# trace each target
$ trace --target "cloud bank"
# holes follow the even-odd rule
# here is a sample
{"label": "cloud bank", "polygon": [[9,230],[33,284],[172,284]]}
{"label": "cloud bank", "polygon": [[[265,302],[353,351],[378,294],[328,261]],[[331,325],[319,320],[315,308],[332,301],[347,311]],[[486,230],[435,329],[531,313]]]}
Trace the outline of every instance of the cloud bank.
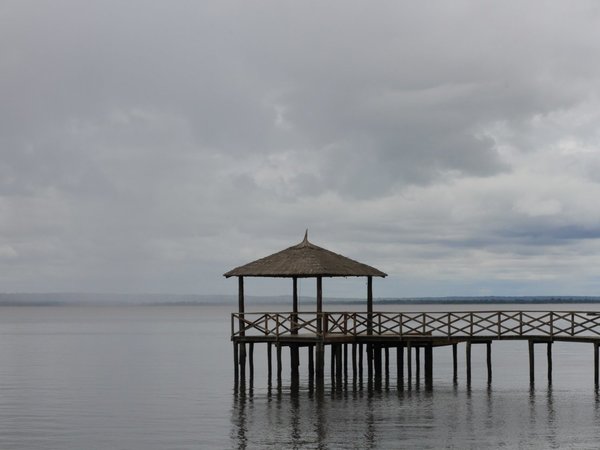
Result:
{"label": "cloud bank", "polygon": [[[63,291],[208,293],[228,292],[234,287],[220,276],[231,268],[298,242],[308,227],[313,242],[380,268],[391,276],[376,286],[376,294],[384,296],[565,294],[594,295],[600,291],[600,59],[600,7],[595,3],[454,2],[447,4],[332,2],[133,2],[62,1],[32,4],[8,1],[0,5],[0,278],[3,291]],[[360,281],[329,284],[331,295],[359,295]],[[282,286],[255,281],[253,294],[267,293]]]}

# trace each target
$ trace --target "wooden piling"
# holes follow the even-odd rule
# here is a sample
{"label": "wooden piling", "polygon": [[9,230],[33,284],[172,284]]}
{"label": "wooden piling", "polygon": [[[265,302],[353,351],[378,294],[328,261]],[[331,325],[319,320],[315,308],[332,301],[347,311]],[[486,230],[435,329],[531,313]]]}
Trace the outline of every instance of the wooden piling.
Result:
{"label": "wooden piling", "polygon": [[368,367],[367,374],[367,379],[368,383],[372,382],[373,378],[373,344],[366,344],[367,354],[367,369]]}
{"label": "wooden piling", "polygon": [[471,382],[471,341],[466,341],[466,365],[467,385],[470,386]]}
{"label": "wooden piling", "polygon": [[375,380],[381,381],[382,375],[382,349],[380,345],[374,345],[374,351],[373,349],[374,357],[374,364]]}
{"label": "wooden piling", "polygon": [[330,344],[330,378],[332,386],[335,384],[335,376],[336,354],[336,345],[332,344],[331,346]]}
{"label": "wooden piling", "polygon": [[534,341],[530,339],[528,340],[529,356],[529,372],[530,384],[533,385],[535,380],[535,366],[534,345]]}
{"label": "wooden piling", "polygon": [[347,386],[348,378],[348,344],[343,344],[343,374],[344,382],[345,386]]}
{"label": "wooden piling", "polygon": [[456,384],[457,380],[458,371],[457,356],[457,344],[453,342],[452,346],[453,366],[453,380]]}
{"label": "wooden piling", "polygon": [[235,341],[233,344],[233,348],[234,368],[234,380],[236,384],[238,383],[239,379],[239,359],[238,348],[239,344]]}
{"label": "wooden piling", "polygon": [[433,348],[432,344],[427,344],[425,347],[425,385],[427,389],[431,389],[433,386]]}
{"label": "wooden piling", "polygon": [[416,375],[416,379],[417,385],[420,381],[420,365],[421,367],[420,360],[420,347],[418,346],[416,347],[415,348],[415,357]]}
{"label": "wooden piling", "polygon": [[407,347],[407,372],[409,385],[412,381],[412,354],[411,356],[412,350],[412,346],[409,340]]}
{"label": "wooden piling", "polygon": [[385,374],[385,379],[386,389],[389,385],[389,347],[386,346],[384,349],[385,363],[384,362]]}
{"label": "wooden piling", "polygon": [[267,346],[267,359],[268,379],[268,385],[271,386],[272,382],[272,343],[268,341]]}
{"label": "wooden piling", "polygon": [[246,347],[245,343],[240,343],[239,346],[239,361],[240,375],[240,379],[244,381],[245,379],[246,374],[245,370],[246,364]]}
{"label": "wooden piling", "polygon": [[598,351],[600,344],[600,343],[596,342],[593,343],[594,353],[594,380],[595,388],[598,388],[600,380],[599,375],[599,358]]}
{"label": "wooden piling", "polygon": [[318,342],[315,347],[316,366],[315,371],[316,378],[318,383],[322,384],[324,379],[324,369],[325,361],[324,350],[324,346],[322,342]]}
{"label": "wooden piling", "polygon": [[309,345],[307,346],[308,356],[308,370],[309,382],[311,385],[314,381],[315,370],[314,365],[314,347],[313,345]]}
{"label": "wooden piling", "polygon": [[486,342],[486,355],[487,369],[487,373],[488,383],[491,383],[492,377],[492,370],[491,349],[491,341],[487,341],[489,342]]}
{"label": "wooden piling", "polygon": [[363,379],[363,360],[364,350],[363,345],[362,343],[358,345],[358,373],[360,386],[362,389]]}
{"label": "wooden piling", "polygon": [[356,383],[357,379],[357,345],[356,343],[352,343],[352,375],[353,383]]}
{"label": "wooden piling", "polygon": [[552,382],[553,360],[552,362],[552,345],[553,343],[551,341],[547,343],[547,373],[548,383],[551,384]]}
{"label": "wooden piling", "polygon": [[250,342],[252,343],[249,343],[249,374],[250,382],[251,386],[253,384],[254,374],[254,343]]}
{"label": "wooden piling", "polygon": [[336,347],[336,383],[339,389],[342,387],[343,373],[343,351],[342,344],[337,344]]}
{"label": "wooden piling", "polygon": [[404,347],[402,344],[397,346],[397,380],[399,387],[403,387],[404,381]]}
{"label": "wooden piling", "polygon": [[282,375],[282,353],[281,344],[277,342],[276,347],[277,371],[277,383],[278,387],[281,387]]}

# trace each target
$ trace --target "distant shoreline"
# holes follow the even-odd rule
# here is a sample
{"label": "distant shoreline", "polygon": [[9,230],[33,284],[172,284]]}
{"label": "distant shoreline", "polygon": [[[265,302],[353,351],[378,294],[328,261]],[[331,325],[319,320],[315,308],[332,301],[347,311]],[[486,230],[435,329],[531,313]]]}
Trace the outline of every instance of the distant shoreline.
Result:
{"label": "distant shoreline", "polygon": [[[125,295],[115,294],[63,293],[36,293],[32,294],[24,293],[0,293],[0,306],[27,306],[31,307],[39,306],[185,306],[236,305],[238,300],[236,295],[193,295],[151,294],[129,294]],[[600,296],[475,296],[471,297],[463,296],[449,296],[443,297],[379,298],[374,299],[374,305],[453,305],[504,304],[591,304],[600,303]],[[269,305],[274,304],[285,304],[291,302],[291,296],[246,296],[248,303]],[[364,304],[366,299],[358,298],[326,298],[323,300],[329,304]],[[300,297],[300,303],[309,304],[315,301],[312,297]]]}

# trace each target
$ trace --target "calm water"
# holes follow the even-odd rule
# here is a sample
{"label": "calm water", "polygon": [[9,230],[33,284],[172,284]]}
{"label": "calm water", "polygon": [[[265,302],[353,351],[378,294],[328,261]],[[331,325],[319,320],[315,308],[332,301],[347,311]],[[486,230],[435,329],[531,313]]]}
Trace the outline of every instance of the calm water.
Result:
{"label": "calm water", "polygon": [[[264,347],[256,346],[256,372],[254,388],[240,395],[233,391],[232,349],[229,339],[229,307],[40,307],[0,308],[0,449],[187,449],[214,448],[598,448],[600,440],[600,399],[593,387],[592,344],[554,344],[554,381],[550,389],[545,378],[545,347],[539,346],[536,356],[537,381],[534,389],[528,387],[527,342],[499,342],[492,344],[494,369],[492,385],[488,387],[485,366],[485,346],[473,346],[473,379],[470,391],[465,385],[463,346],[459,346],[459,384],[453,385],[450,349],[434,350],[434,389],[430,393],[414,383],[409,391],[398,392],[393,376],[388,390],[332,392],[328,385],[321,394],[308,391],[304,365],[301,391],[292,394],[286,377],[281,391],[267,389],[264,371]],[[600,309],[593,306],[570,306],[566,309]],[[448,309],[431,305],[430,310]]]}

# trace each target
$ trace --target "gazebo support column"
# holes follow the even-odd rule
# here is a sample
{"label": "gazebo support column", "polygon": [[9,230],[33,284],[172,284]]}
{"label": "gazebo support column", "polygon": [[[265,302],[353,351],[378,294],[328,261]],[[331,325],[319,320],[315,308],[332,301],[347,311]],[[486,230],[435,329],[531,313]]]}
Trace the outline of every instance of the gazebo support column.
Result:
{"label": "gazebo support column", "polygon": [[[238,299],[239,321],[239,337],[245,337],[244,324],[244,313],[245,309],[244,300],[244,281],[242,276],[238,276]],[[239,356],[240,376],[242,380],[245,380],[246,351],[246,346],[244,342],[239,344]]]}
{"label": "gazebo support column", "polygon": [[[372,284],[372,277],[368,275],[367,280],[367,335],[373,335],[373,307]],[[373,379],[374,349],[373,344],[367,343],[367,354],[368,376],[368,380],[369,384]]]}
{"label": "gazebo support column", "polygon": [[324,371],[325,359],[323,338],[322,331],[323,333],[322,314],[322,277],[318,276],[317,279],[316,305],[317,313],[317,333],[319,341],[316,345],[316,374],[317,382],[321,384],[324,379]]}
{"label": "gazebo support column", "polygon": [[368,318],[367,329],[367,335],[371,335],[373,331],[373,326],[372,322],[373,318],[373,299],[372,280],[372,276],[367,276],[367,314]]}
{"label": "gazebo support column", "polygon": [[[293,382],[297,383],[299,378],[299,360],[300,362],[299,353],[299,347],[296,345],[290,345],[290,352],[291,376]],[[297,326],[298,314],[298,281],[297,277],[293,277],[293,300],[292,321],[291,334],[296,335],[298,334]]]}

